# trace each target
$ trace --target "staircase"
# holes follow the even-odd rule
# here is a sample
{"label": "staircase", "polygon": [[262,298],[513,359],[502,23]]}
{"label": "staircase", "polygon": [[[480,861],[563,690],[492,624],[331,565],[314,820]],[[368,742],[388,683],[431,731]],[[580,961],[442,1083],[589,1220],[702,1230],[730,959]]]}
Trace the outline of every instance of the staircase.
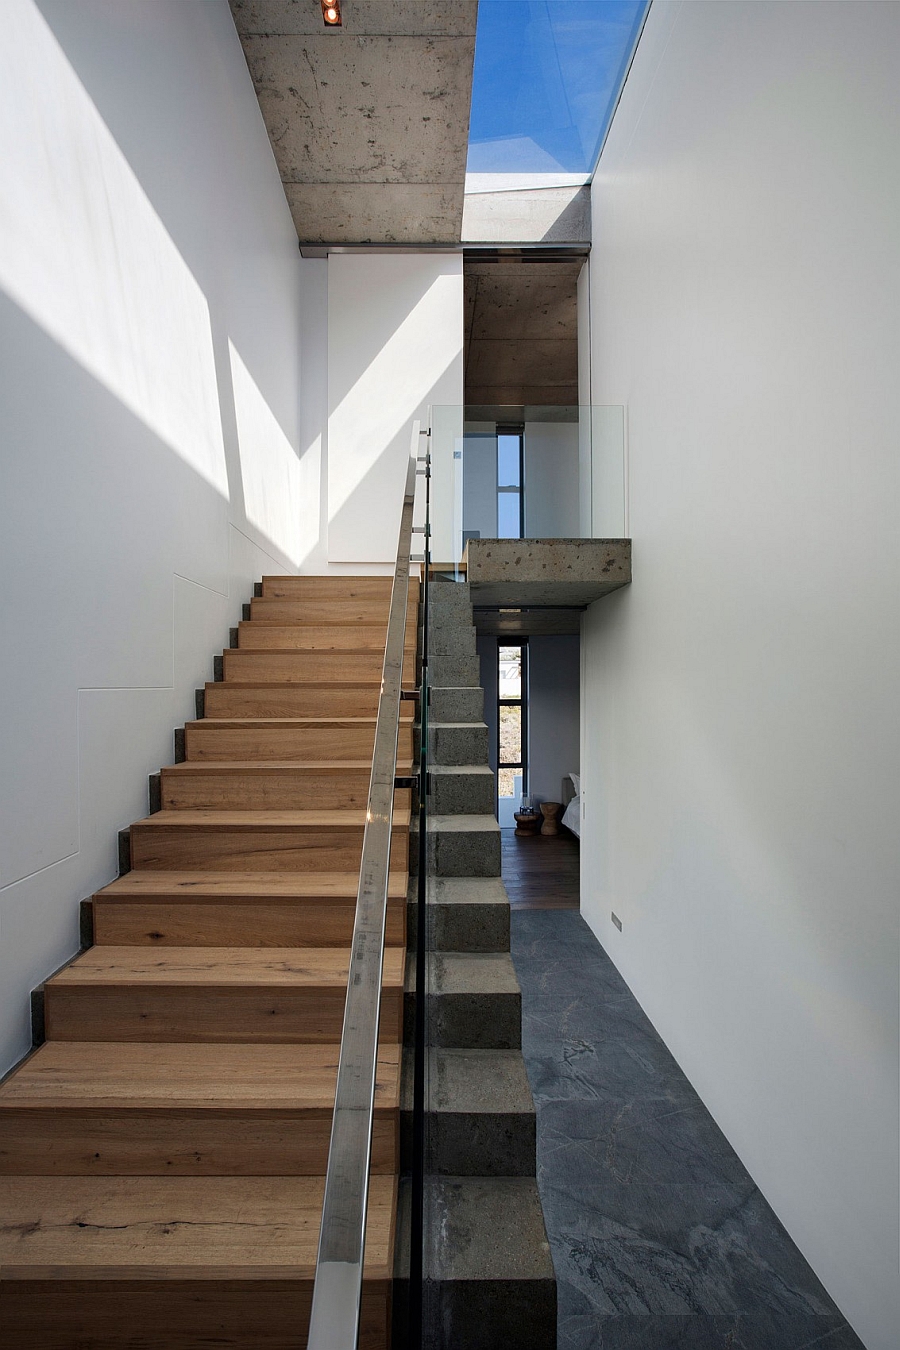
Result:
{"label": "staircase", "polygon": [[[122,875],[86,903],[92,944],[43,986],[44,1041],[0,1086],[0,1344],[14,1350],[223,1347],[281,1350],[305,1344],[315,1263],[391,578],[266,578],[198,703],[198,717],[177,740],[184,753],[151,782],[151,811],[122,841]],[[399,1149],[400,1090],[410,793],[402,789],[395,798],[364,1292],[360,1345],[373,1350],[389,1344]],[[404,681],[415,685],[417,581],[410,588]],[[403,703],[397,773],[410,773],[413,748],[412,704]]]}
{"label": "staircase", "polygon": [[[494,776],[488,764],[488,737],[468,585],[438,581],[429,587],[429,680],[428,957],[428,1065],[424,1275],[425,1344],[433,1350],[502,1350],[556,1350],[556,1284],[536,1181],[536,1114],[521,1052],[521,995],[509,952],[509,901],[501,879],[500,833],[495,815]],[[404,1074],[404,1137],[410,1137],[408,1076]],[[407,1009],[411,1010],[416,968],[410,959],[407,971]],[[410,906],[410,939],[415,937],[416,907]]]}

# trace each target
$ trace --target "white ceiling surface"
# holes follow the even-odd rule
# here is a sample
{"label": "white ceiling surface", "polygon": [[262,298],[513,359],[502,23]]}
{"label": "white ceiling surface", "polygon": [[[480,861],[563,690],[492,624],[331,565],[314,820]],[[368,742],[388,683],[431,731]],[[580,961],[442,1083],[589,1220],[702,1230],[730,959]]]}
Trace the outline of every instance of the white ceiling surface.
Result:
{"label": "white ceiling surface", "polygon": [[461,234],[477,8],[477,0],[342,0],[343,27],[325,28],[319,0],[229,0],[301,243],[459,243]]}

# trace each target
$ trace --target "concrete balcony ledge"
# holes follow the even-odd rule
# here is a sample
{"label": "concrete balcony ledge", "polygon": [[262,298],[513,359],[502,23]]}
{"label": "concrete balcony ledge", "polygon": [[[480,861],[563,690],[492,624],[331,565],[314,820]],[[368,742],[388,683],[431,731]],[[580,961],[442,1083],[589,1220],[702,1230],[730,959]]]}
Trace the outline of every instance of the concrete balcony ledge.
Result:
{"label": "concrete balcony ledge", "polygon": [[631,581],[631,539],[470,539],[466,551],[466,575],[478,633],[554,633],[577,632],[579,627],[578,611]]}

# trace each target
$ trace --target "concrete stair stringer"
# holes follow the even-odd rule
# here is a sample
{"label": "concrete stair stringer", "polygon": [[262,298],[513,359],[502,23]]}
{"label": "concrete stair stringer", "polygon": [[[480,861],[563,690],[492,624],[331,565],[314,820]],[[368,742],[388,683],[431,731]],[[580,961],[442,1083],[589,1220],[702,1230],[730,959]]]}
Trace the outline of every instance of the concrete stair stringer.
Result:
{"label": "concrete stair stringer", "polygon": [[[509,953],[509,901],[501,879],[499,827],[495,818],[494,776],[488,765],[488,739],[468,585],[440,582],[430,586],[428,682],[431,754],[429,758],[427,1015],[429,1035],[428,1154],[425,1209],[426,1342],[436,1350],[505,1350],[511,1343],[523,1350],[552,1350],[556,1345],[556,1284],[535,1175],[535,1110],[521,1054],[521,994]],[[417,883],[413,875],[408,898],[408,958],[405,982],[405,1044],[413,1044]],[[394,1306],[399,1350],[407,1295],[403,1249],[408,1242],[408,1197],[401,1190]],[[408,1158],[411,1131],[408,1074],[401,1109],[401,1157]],[[410,831],[411,871],[419,860],[416,823]]]}

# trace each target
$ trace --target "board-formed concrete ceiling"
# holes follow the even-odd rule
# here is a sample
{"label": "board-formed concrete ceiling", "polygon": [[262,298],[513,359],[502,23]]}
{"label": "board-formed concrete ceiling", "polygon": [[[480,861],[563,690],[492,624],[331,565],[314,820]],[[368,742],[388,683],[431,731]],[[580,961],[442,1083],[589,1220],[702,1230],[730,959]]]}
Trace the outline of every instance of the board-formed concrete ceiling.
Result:
{"label": "board-formed concrete ceiling", "polygon": [[585,257],[557,261],[483,262],[465,259],[465,404],[477,407],[528,405],[578,405],[577,313],[576,286]]}
{"label": "board-formed concrete ceiling", "polygon": [[301,243],[459,243],[461,230],[477,9],[477,0],[342,0],[343,27],[326,29],[319,0],[229,0]]}

